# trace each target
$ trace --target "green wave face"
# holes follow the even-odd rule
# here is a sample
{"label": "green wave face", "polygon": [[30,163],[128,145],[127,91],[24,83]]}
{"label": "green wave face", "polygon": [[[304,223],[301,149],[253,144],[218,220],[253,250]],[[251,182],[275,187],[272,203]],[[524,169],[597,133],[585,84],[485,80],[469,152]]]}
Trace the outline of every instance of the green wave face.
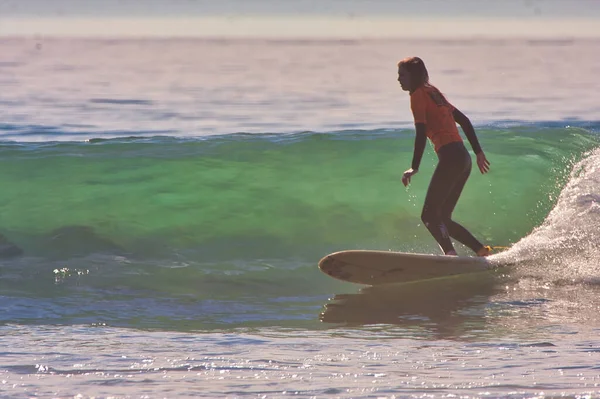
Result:
{"label": "green wave face", "polygon": [[[291,135],[231,135],[198,140],[185,140],[165,138],[94,141],[86,143],[6,144],[1,148],[0,205],[3,233],[27,252],[43,256],[49,249],[48,240],[61,241],[59,237],[70,236],[70,245],[94,252],[123,251],[145,257],[157,257],[211,262],[225,259],[294,258],[311,259],[330,251],[353,248],[387,249],[436,252],[437,247],[420,222],[421,206],[436,160],[433,150],[428,146],[419,172],[407,190],[400,182],[402,172],[410,166],[414,136],[411,130],[395,131],[350,131],[318,134],[306,133]],[[454,216],[484,242],[497,245],[506,245],[524,236],[545,218],[565,183],[573,163],[598,143],[594,135],[581,128],[479,128],[478,135],[491,165],[490,173],[482,176],[475,166]],[[62,248],[52,248],[57,255]]]}
{"label": "green wave face", "polygon": [[[192,140],[167,138],[100,140],[83,143],[4,143],[0,148],[0,232],[5,237],[0,242],[0,301],[4,309],[0,324],[95,324],[150,329],[200,330],[278,326],[321,328],[317,315],[332,293],[353,293],[357,287],[324,276],[315,265],[327,252],[358,248],[438,253],[439,249],[420,221],[421,206],[436,159],[431,147],[427,149],[420,172],[406,190],[399,179],[411,163],[414,133],[410,130],[394,131],[354,131],[284,135],[233,135]],[[493,168],[484,176],[474,169],[454,216],[487,244],[504,245],[519,241],[509,252],[525,262],[524,271],[546,277],[552,264],[556,280],[574,267],[557,261],[582,247],[589,238],[578,241],[578,228],[597,228],[580,220],[570,232],[559,216],[558,233],[573,238],[564,242],[572,252],[553,251],[554,235],[547,218],[566,184],[576,182],[575,203],[596,179],[592,169],[579,178],[570,173],[576,160],[596,162],[596,157],[585,153],[597,145],[595,134],[579,129],[513,127],[481,129],[477,132]],[[571,205],[563,190],[558,204],[563,208]],[[544,227],[537,236],[528,234],[544,222]],[[472,289],[456,288],[457,292],[472,295]],[[430,296],[417,285],[415,295]],[[566,213],[581,213],[577,206]],[[484,289],[479,280],[473,287]],[[353,318],[357,308],[349,307]]]}

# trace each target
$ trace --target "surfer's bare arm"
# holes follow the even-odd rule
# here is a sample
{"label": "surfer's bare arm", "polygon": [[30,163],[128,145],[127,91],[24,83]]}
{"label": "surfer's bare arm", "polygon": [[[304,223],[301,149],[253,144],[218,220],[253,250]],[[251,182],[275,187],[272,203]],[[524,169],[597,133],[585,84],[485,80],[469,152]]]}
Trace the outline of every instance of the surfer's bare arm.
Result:
{"label": "surfer's bare arm", "polygon": [[414,148],[413,159],[411,164],[411,168],[404,172],[402,179],[404,186],[407,186],[410,182],[411,177],[418,172],[425,147],[427,138],[426,135],[426,125],[423,123],[415,123],[416,135],[415,139]]}
{"label": "surfer's bare arm", "polygon": [[489,172],[490,163],[487,159],[480,145],[474,129],[472,124],[469,118],[456,108],[454,108],[453,112],[453,116],[456,123],[460,125],[477,157],[477,164],[479,169],[482,174]]}

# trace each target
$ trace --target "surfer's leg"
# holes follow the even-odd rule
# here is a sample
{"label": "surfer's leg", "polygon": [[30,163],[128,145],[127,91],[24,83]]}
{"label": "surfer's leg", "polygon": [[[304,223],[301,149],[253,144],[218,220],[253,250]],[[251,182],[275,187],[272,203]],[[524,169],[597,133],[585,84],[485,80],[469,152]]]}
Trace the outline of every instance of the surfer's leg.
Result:
{"label": "surfer's leg", "polygon": [[463,183],[456,186],[449,197],[448,202],[444,204],[443,215],[442,219],[447,228],[449,235],[477,253],[484,245],[476,239],[465,227],[451,219],[451,215],[462,190],[464,183]]}
{"label": "surfer's leg", "polygon": [[453,181],[451,167],[440,160],[432,176],[426,196],[421,216],[421,219],[431,234],[438,243],[445,254],[456,254],[455,250],[449,236],[448,230],[443,220],[442,208],[445,200],[452,188]]}
{"label": "surfer's leg", "polygon": [[451,219],[453,212],[471,172],[471,158],[465,148],[463,154],[456,154],[456,158],[455,163],[460,164],[462,160],[463,169],[454,180],[455,182],[451,190],[442,206],[442,219],[447,228],[449,235],[469,248],[479,255],[484,245],[480,242],[463,226]]}

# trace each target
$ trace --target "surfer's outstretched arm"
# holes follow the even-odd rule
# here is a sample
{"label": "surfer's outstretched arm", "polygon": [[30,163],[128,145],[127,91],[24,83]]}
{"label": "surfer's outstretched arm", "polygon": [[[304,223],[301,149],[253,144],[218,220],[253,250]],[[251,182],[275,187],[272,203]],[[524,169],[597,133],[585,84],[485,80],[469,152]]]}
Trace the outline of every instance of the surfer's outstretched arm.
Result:
{"label": "surfer's outstretched arm", "polygon": [[404,186],[407,186],[410,182],[412,176],[417,173],[419,168],[426,144],[427,139],[426,132],[426,125],[423,123],[415,123],[416,133],[413,157],[411,165],[411,168],[404,172],[402,179]]}
{"label": "surfer's outstretched arm", "polygon": [[414,148],[413,158],[412,160],[411,167],[414,171],[418,171],[424,151],[426,144],[427,139],[426,132],[426,125],[423,123],[415,123],[416,134]]}
{"label": "surfer's outstretched arm", "polygon": [[453,116],[456,123],[460,125],[476,155],[477,159],[477,163],[478,167],[482,174],[489,172],[490,163],[487,159],[480,145],[474,129],[472,124],[469,118],[456,108],[454,108],[453,112]]}

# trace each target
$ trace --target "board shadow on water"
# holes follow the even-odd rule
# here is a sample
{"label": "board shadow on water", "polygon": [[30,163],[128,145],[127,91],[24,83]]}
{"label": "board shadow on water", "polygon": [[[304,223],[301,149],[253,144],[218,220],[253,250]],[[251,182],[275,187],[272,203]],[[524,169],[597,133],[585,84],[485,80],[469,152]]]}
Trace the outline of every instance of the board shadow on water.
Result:
{"label": "board shadow on water", "polygon": [[402,328],[401,334],[418,338],[455,339],[513,336],[529,338],[535,335],[540,337],[558,326],[566,332],[583,328],[600,328],[600,285],[590,283],[555,281],[487,271],[477,273],[405,283],[370,286],[359,289],[356,293],[335,295],[325,304],[319,317],[322,322],[337,327],[347,328],[385,325]]}
{"label": "board shadow on water", "polygon": [[484,309],[490,298],[503,290],[502,278],[491,272],[486,271],[477,273],[403,283],[363,287],[355,294],[337,294],[325,305],[320,317],[321,322],[340,324],[347,326],[356,326],[386,324],[410,328],[415,327],[422,327],[437,335],[454,335],[453,330],[468,323],[473,324],[485,323]]}

